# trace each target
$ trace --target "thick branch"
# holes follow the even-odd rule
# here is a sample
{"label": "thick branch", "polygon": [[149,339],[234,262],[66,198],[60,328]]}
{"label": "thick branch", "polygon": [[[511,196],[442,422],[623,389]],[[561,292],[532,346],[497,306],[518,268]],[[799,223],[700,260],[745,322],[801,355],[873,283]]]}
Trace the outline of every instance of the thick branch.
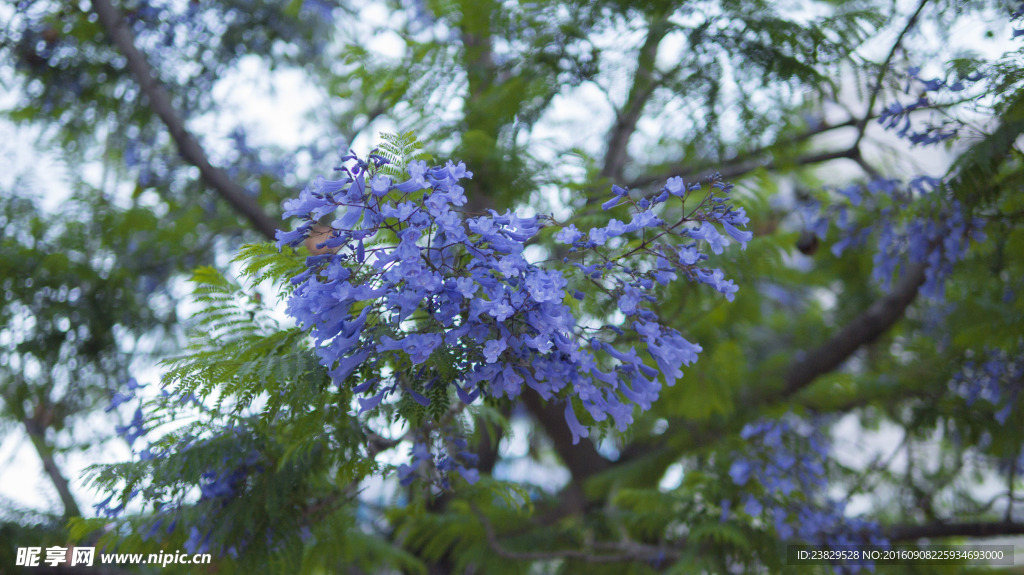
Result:
{"label": "thick branch", "polygon": [[892,327],[904,314],[906,310],[916,297],[920,287],[925,281],[925,266],[921,264],[911,264],[907,268],[906,272],[891,292],[874,303],[862,314],[848,324],[822,346],[809,353],[802,359],[792,366],[788,374],[782,396],[789,396],[810,385],[818,376],[828,373],[837,368],[853,354],[858,348],[874,341]]}
{"label": "thick branch", "polygon": [[[910,266],[891,292],[875,302],[860,315],[845,326],[822,346],[812,351],[791,366],[783,388],[772,390],[744,401],[745,409],[734,417],[717,425],[694,426],[683,420],[676,420],[671,424],[686,431],[687,441],[677,444],[670,448],[659,441],[647,444],[634,444],[624,450],[616,465],[628,464],[651,456],[665,455],[667,449],[674,453],[710,445],[733,432],[760,407],[772,401],[784,400],[810,385],[818,376],[828,373],[837,368],[862,346],[874,341],[888,330],[904,315],[906,310],[916,297],[918,290],[925,280],[924,266],[916,264]],[[573,473],[574,481],[582,482],[604,470],[599,466],[594,466],[595,471],[587,473],[585,466],[580,469],[581,476]]]}
{"label": "thick branch", "polygon": [[538,421],[554,444],[556,450],[572,476],[572,482],[560,493],[561,508],[555,513],[559,515],[579,513],[583,511],[586,504],[582,486],[585,479],[608,469],[612,464],[601,455],[589,439],[584,438],[577,444],[573,445],[573,437],[565,420],[564,409],[553,403],[544,404],[540,396],[531,390],[525,390],[521,397],[525,405]]}
{"label": "thick branch", "polygon": [[81,512],[70,490],[68,482],[61,473],[53,456],[53,450],[45,438],[45,429],[36,419],[25,418],[23,422],[31,441],[43,463],[45,471],[53,483],[60,497],[65,509],[64,516],[69,517],[81,516]]}
{"label": "thick branch", "polygon": [[888,531],[889,538],[894,541],[905,541],[926,538],[941,538],[962,537],[981,538],[1014,535],[1024,535],[1024,524],[1007,522],[980,522],[978,523],[942,523],[919,525],[906,525],[890,527]]}
{"label": "thick branch", "polygon": [[658,83],[654,77],[656,58],[660,44],[667,34],[671,26],[667,20],[657,20],[650,25],[644,45],[641,47],[632,86],[623,109],[617,113],[615,122],[609,134],[607,150],[601,175],[608,178],[617,179],[621,177],[622,171],[628,160],[627,146],[636,128],[645,106]]}
{"label": "thick branch", "polygon": [[[479,438],[475,451],[479,459],[477,466],[478,471],[485,474],[491,474],[499,458],[499,447],[504,434],[504,429],[499,425],[489,426],[483,417],[477,416],[473,427],[478,430]],[[511,406],[506,405],[502,407],[502,415],[507,418],[511,415]]]}
{"label": "thick branch", "polygon": [[[782,145],[791,145],[829,131],[847,127],[857,127],[857,136],[855,142],[848,151],[812,155],[796,159],[795,165],[807,165],[839,158],[847,158],[855,161],[871,177],[879,177],[878,172],[865,162],[861,156],[859,148],[869,121],[878,117],[873,111],[890,63],[906,35],[914,26],[928,0],[922,0],[894,43],[888,55],[880,67],[875,83],[872,87],[867,109],[863,117],[859,119],[854,118],[838,124],[824,124],[816,128],[775,143],[770,146],[749,152],[732,159],[720,167],[719,171],[725,179],[738,177],[761,167],[774,170],[777,166],[775,162],[763,163],[756,159],[768,153],[770,149]],[[708,170],[688,169],[678,166],[674,169],[663,173],[643,176],[628,184],[630,188],[640,187],[678,175],[686,179],[696,179],[709,174]],[[928,106],[923,109],[934,109],[934,106]]]}
{"label": "thick branch", "polygon": [[564,407],[549,402],[545,405],[537,394],[532,391],[522,393],[522,399],[530,411],[544,428],[546,433],[552,440],[559,455],[574,476],[579,472],[600,472],[610,467],[610,462],[598,453],[593,443],[586,439],[581,439],[580,444],[572,445],[573,436],[565,420]]}
{"label": "thick branch", "polygon": [[515,120],[512,111],[519,106],[510,106],[502,98],[507,92],[501,86],[503,78],[499,77],[493,51],[492,18],[497,9],[494,0],[456,0],[461,16],[458,27],[463,46],[461,63],[466,75],[468,93],[464,103],[462,146],[458,152],[471,165],[476,178],[465,182],[467,202],[463,209],[466,213],[481,214],[496,207],[500,190],[496,183],[502,181],[502,155],[496,148],[502,127]]}
{"label": "thick branch", "polygon": [[254,198],[245,190],[236,184],[222,171],[211,165],[205,152],[196,139],[191,135],[178,115],[168,94],[156,79],[154,72],[145,57],[135,46],[133,34],[119,11],[107,0],[92,0],[93,9],[114,44],[127,59],[128,67],[150,104],[151,109],[160,117],[177,145],[180,154],[186,161],[198,168],[204,181],[226,200],[235,210],[248,219],[257,230],[269,239],[275,239],[278,223],[266,214]]}

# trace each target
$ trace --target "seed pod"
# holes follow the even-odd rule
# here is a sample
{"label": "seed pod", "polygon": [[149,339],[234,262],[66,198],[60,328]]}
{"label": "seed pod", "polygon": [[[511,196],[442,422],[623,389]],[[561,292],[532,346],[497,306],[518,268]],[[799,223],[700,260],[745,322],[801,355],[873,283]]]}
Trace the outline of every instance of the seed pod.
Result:
{"label": "seed pod", "polygon": [[814,233],[808,230],[804,230],[801,234],[796,243],[796,246],[799,251],[804,254],[810,256],[814,255],[817,251],[819,246],[819,239]]}

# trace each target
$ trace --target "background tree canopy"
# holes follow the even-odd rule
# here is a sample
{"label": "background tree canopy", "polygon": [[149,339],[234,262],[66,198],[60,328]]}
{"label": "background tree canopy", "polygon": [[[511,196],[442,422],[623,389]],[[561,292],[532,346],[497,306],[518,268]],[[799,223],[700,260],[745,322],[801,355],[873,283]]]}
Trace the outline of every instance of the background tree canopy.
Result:
{"label": "background tree canopy", "polygon": [[[167,567],[181,572],[440,573],[698,573],[831,572],[832,567],[786,565],[786,544],[910,543],[1022,535],[1024,327],[1024,63],[1017,30],[1024,6],[984,1],[579,1],[403,0],[353,4],[331,0],[21,1],[0,5],[4,130],[33,138],[40,153],[65,168],[59,179],[8,157],[0,198],[0,434],[6,454],[30,445],[55,493],[53,508],[36,509],[8,499],[0,507],[0,571],[13,573],[17,547],[80,544],[141,553],[210,551],[213,565]],[[622,427],[603,417],[579,385],[551,398],[525,382],[502,398],[494,376],[455,390],[479,348],[439,343],[430,360],[403,361],[399,347],[347,371],[322,358],[287,299],[304,297],[291,278],[330,260],[320,226],[312,195],[352,149],[364,160],[372,149],[392,163],[367,165],[366,199],[433,177],[433,198],[459,195],[440,177],[449,158],[468,167],[460,218],[514,211],[537,226],[522,242],[529,263],[569,261],[584,251],[635,245],[595,238],[615,231],[627,212],[603,209],[613,185],[642,211],[701,182],[709,210],[688,218],[720,223],[745,209],[746,229],[679,227],[708,258],[684,263],[678,280],[615,287],[573,279],[561,294],[576,320],[622,326],[621,347],[599,365],[613,374],[668,372],[631,311],[700,346],[696,361]],[[878,572],[973,572],[981,566],[877,566]],[[289,94],[269,108],[247,81]],[[366,245],[370,251],[396,246],[399,228]],[[76,456],[96,463],[81,480],[67,465]],[[160,363],[161,382],[129,379]],[[660,264],[627,270],[635,279],[664,271]],[[295,248],[274,246],[279,230],[293,233]],[[377,379],[395,382],[391,396],[376,395]],[[120,445],[125,462],[100,454]],[[267,137],[283,121],[290,138]],[[587,234],[573,247],[569,224]],[[667,205],[649,210],[671,224]],[[394,329],[418,329],[416,314]],[[3,469],[5,483],[28,472]],[[298,229],[291,216],[316,215]]]}

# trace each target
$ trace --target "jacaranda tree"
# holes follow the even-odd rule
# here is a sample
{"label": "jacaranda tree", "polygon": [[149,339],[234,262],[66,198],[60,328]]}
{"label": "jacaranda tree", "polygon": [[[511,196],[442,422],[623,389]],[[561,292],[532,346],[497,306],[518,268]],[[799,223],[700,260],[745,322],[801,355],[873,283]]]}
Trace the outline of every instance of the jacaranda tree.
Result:
{"label": "jacaranda tree", "polygon": [[[24,0],[4,10],[2,78],[15,96],[5,114],[69,166],[70,199],[54,212],[33,201],[31,169],[1,195],[0,403],[5,441],[27,435],[63,505],[60,511],[8,509],[0,565],[13,564],[15,547],[77,544],[137,553],[213,553],[213,565],[167,567],[185,572],[434,573],[681,573],[852,572],[859,567],[787,565],[785,545],[895,544],[1024,534],[1016,488],[1024,471],[1024,329],[1024,165],[1017,142],[1024,129],[1024,75],[1015,26],[1024,6],[923,0],[909,7],[857,0],[791,6],[767,2],[386,2],[368,5],[320,1],[62,2]],[[298,149],[254,143],[244,123],[218,137],[206,124],[242,102],[215,96],[225,76],[253,64],[276,82],[301,80],[321,101],[311,112],[319,131]],[[61,468],[64,454],[107,442],[127,442],[131,460],[98,462],[82,476],[100,503],[83,510]],[[1007,48],[995,59],[929,42],[969,21]],[[159,382],[130,377],[142,360],[162,366]],[[915,166],[907,150],[931,150],[932,165]],[[878,565],[877,571],[908,574],[921,567]],[[192,318],[177,317],[181,297],[192,304]],[[868,439],[872,449],[851,449],[851,438]]]}

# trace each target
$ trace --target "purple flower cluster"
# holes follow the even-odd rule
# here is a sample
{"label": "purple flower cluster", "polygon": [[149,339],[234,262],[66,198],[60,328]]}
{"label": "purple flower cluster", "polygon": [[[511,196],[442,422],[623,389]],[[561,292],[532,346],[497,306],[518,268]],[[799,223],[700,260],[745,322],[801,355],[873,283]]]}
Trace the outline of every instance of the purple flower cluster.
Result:
{"label": "purple flower cluster", "polygon": [[896,129],[902,121],[904,126],[896,132],[897,137],[908,139],[913,146],[920,145],[931,145],[956,136],[958,132],[956,129],[948,129],[945,125],[941,126],[925,125],[923,131],[911,131],[912,123],[910,113],[914,110],[931,107],[932,103],[926,96],[922,95],[917,101],[904,105],[897,101],[885,108],[880,115],[879,122],[887,130]]}
{"label": "purple flower cluster", "polygon": [[144,427],[145,423],[141,406],[136,409],[132,420],[126,425],[119,425],[115,426],[116,433],[127,441],[130,447],[134,444],[134,441],[144,435],[148,430]]}
{"label": "purple flower cluster", "polygon": [[[139,404],[135,411],[131,420],[125,425],[115,425],[115,433],[126,440],[130,448],[134,446],[134,442],[147,434],[152,429],[146,428],[147,418],[142,409],[144,400],[136,395],[136,390],[145,388],[149,384],[139,384],[135,378],[130,378],[126,385],[127,392],[113,391],[111,402],[103,411],[110,412],[129,401],[139,399]],[[202,409],[202,403],[191,393],[176,397],[171,394],[166,390],[161,390],[160,398],[169,404],[184,405],[189,402]],[[140,459],[147,460],[155,457],[150,446],[140,452]]]}
{"label": "purple flower cluster", "polygon": [[[467,202],[461,180],[473,177],[462,162],[432,167],[419,160],[408,165],[408,180],[398,183],[380,172],[386,160],[372,153],[367,162],[351,155],[339,181],[318,180],[284,205],[286,218],[296,216],[306,220],[293,232],[278,231],[279,246],[298,246],[312,233],[321,233],[317,249],[327,252],[307,258],[307,270],[291,280],[296,287],[288,303],[288,314],[313,335],[317,353],[336,385],[351,385],[360,398],[360,413],[376,408],[391,393],[406,393],[423,406],[431,403],[399,371],[434,385],[453,385],[462,402],[471,403],[482,393],[513,399],[527,386],[548,401],[565,401],[565,417],[576,441],[590,433],[577,419],[573,398],[598,422],[612,418],[623,432],[632,421],[633,404],[646,411],[658,397],[663,382],[671,386],[702,349],[676,330],[663,326],[646,304],[656,301],[655,291],[681,276],[709,285],[731,301],[738,287],[719,270],[702,267],[701,245],[719,254],[733,239],[745,246],[753,234],[739,229],[749,222],[743,209],[729,206],[730,186],[713,177],[701,202],[684,210],[669,206],[669,199],[684,203],[702,187],[671,177],[655,198],[635,200],[617,185],[604,210],[631,208],[628,217],[582,232],[573,225],[563,226],[554,239],[567,246],[561,268],[532,262],[524,256],[525,244],[552,221],[542,216],[522,217],[512,211],[473,216],[458,209]],[[626,332],[617,325],[582,326],[570,303],[588,298],[579,288],[588,289],[605,303],[607,318],[620,311],[642,348],[623,351],[613,344]],[[647,365],[643,350],[659,368]],[[662,218],[678,214],[672,224]]]}
{"label": "purple flower cluster", "polygon": [[135,378],[130,378],[126,384],[127,392],[115,391],[112,394],[111,402],[104,410],[106,413],[114,410],[124,403],[136,398],[135,390],[146,387],[145,384],[140,385]]}
{"label": "purple flower cluster", "polygon": [[[762,420],[746,426],[740,436],[748,442],[747,451],[733,460],[729,472],[733,483],[747,489],[739,497],[743,512],[751,518],[770,521],[779,537],[785,541],[797,538],[808,543],[830,547],[861,544],[884,545],[888,543],[875,522],[845,516],[845,503],[828,498],[824,464],[831,446],[820,430],[790,415],[778,420]],[[723,520],[727,520],[733,502],[723,501]]]}
{"label": "purple flower cluster", "polygon": [[937,78],[926,80],[919,76],[920,68],[912,66],[906,74],[907,82],[905,92],[910,95],[912,88],[920,88],[918,100],[908,104],[902,104],[897,100],[882,110],[878,122],[887,130],[895,129],[903,122],[903,127],[895,134],[900,138],[906,138],[914,145],[932,145],[956,136],[959,130],[953,126],[955,122],[947,121],[938,126],[926,124],[921,131],[912,131],[911,111],[933,107],[935,103],[929,99],[927,92],[945,91],[954,93],[964,91],[969,84],[982,79],[982,75],[976,74],[949,84],[944,80]]}
{"label": "purple flower cluster", "polygon": [[[139,405],[134,412],[132,419],[125,425],[115,425],[115,433],[124,439],[131,448],[135,442],[151,430],[146,428],[146,417],[142,409],[143,400],[136,395],[136,391],[145,387],[149,384],[139,384],[135,378],[130,378],[125,385],[126,391],[113,391],[111,402],[103,411],[107,412],[114,411],[127,402],[138,399]],[[121,498],[119,506],[111,507],[115,494],[109,496],[101,502],[93,506],[97,514],[110,518],[116,517],[124,511],[127,503],[134,499],[141,492],[136,489]],[[139,454],[142,460],[152,459],[151,448],[146,448]]]}
{"label": "purple flower cluster", "polygon": [[408,486],[418,477],[422,477],[446,490],[450,488],[449,474],[453,471],[458,472],[469,484],[475,484],[480,478],[479,471],[475,468],[479,461],[479,456],[469,450],[468,442],[457,435],[456,429],[448,428],[443,435],[443,447],[432,451],[429,444],[431,439],[421,434],[409,452],[412,457],[411,463],[399,465],[398,476],[403,486]]}
{"label": "purple flower cluster", "polygon": [[[140,401],[140,405],[136,410],[131,421],[126,425],[119,425],[115,426],[115,432],[126,440],[130,446],[148,431],[145,427],[145,423]],[[115,410],[123,404],[129,401],[137,398],[135,391],[147,386],[145,385],[140,385],[135,378],[130,378],[126,384],[127,392],[115,391],[112,396],[111,403],[103,410],[107,412]]]}
{"label": "purple flower cluster", "polygon": [[[199,502],[209,505],[199,524],[190,526],[189,531],[190,536],[182,546],[191,553],[202,553],[209,552],[214,522],[218,520],[215,514],[226,506],[244,486],[250,476],[263,472],[262,457],[258,451],[252,449],[241,459],[226,456],[222,458],[223,469],[211,468],[201,474],[198,484],[200,495]],[[160,541],[164,533],[171,534],[177,526],[184,501],[180,499],[158,503],[157,511],[142,539],[147,540],[155,537]],[[193,436],[184,436],[179,442],[174,452],[186,453],[191,449],[202,446],[208,441],[197,441]],[[162,454],[145,456],[151,450],[147,449],[141,459],[146,460],[162,456]],[[124,501],[130,500],[140,492],[136,489]],[[235,428],[235,433],[240,434],[242,430]],[[123,511],[123,504],[115,512]]]}
{"label": "purple flower cluster", "polygon": [[[954,264],[966,257],[971,241],[982,242],[986,236],[981,230],[984,224],[982,219],[967,217],[959,200],[934,201],[928,209],[916,211],[914,216],[903,217],[912,210],[910,205],[924,196],[934,198],[943,181],[923,175],[910,181],[905,187],[895,180],[877,179],[865,185],[855,184],[837,191],[845,200],[819,212],[813,220],[818,236],[822,238],[830,223],[834,223],[841,233],[841,238],[832,245],[832,253],[838,258],[846,249],[864,244],[870,235],[876,236],[873,277],[887,289],[896,268],[905,263],[926,264],[926,281],[921,289],[921,294],[935,300],[943,300],[945,292],[945,281],[952,272]],[[848,206],[861,207],[864,203],[864,209],[876,212],[868,224],[854,220]]]}
{"label": "purple flower cluster", "polygon": [[999,409],[994,415],[1000,425],[1004,425],[1016,404],[1024,384],[1024,349],[1020,350],[1016,356],[1012,356],[1002,349],[987,350],[985,359],[979,363],[967,360],[949,383],[950,389],[965,399],[967,406],[973,405],[980,397]]}
{"label": "purple flower cluster", "polygon": [[[238,489],[252,473],[261,473],[263,469],[259,462],[261,457],[259,453],[253,449],[245,459],[225,469],[212,469],[202,474],[200,483],[201,501],[231,498]],[[229,462],[226,458],[223,463],[228,464]]]}
{"label": "purple flower cluster", "polygon": [[[198,459],[220,461],[219,465],[205,465],[205,470],[195,479],[184,479],[179,473],[174,485],[152,486],[144,488],[147,501],[154,504],[155,514],[146,520],[148,527],[143,534],[143,539],[163,540],[164,535],[173,533],[181,520],[188,516],[184,511],[188,506],[185,499],[198,487],[200,496],[197,505],[203,506],[203,512],[190,521],[188,540],[182,545],[191,553],[206,553],[211,549],[211,538],[216,525],[222,518],[222,511],[233,503],[254,477],[265,472],[265,459],[260,451],[250,445],[243,445],[235,442],[245,439],[253,431],[244,423],[229,426],[224,435],[200,438],[190,432],[175,438],[173,442],[164,444],[162,449],[154,450],[152,445],[140,454],[140,460],[147,461],[172,456],[183,462]],[[135,490],[124,501],[131,500],[139,491]],[[229,442],[232,446],[225,451],[224,442]],[[173,400],[173,405],[183,405],[181,401]]]}
{"label": "purple flower cluster", "polygon": [[942,207],[937,214],[927,219],[914,219],[899,227],[888,221],[881,221],[878,239],[878,249],[875,255],[874,277],[885,285],[891,276],[897,264],[905,258],[911,262],[927,264],[925,282],[920,289],[923,296],[938,300],[944,299],[945,280],[952,272],[954,264],[966,257],[970,241],[983,242],[986,236],[979,229],[985,224],[979,219],[968,221],[959,202],[954,200]]}
{"label": "purple flower cluster", "polygon": [[193,554],[198,553],[208,553],[210,550],[210,545],[211,531],[207,531],[205,534],[198,528],[192,525],[189,532],[189,538],[184,542],[183,546],[186,551]]}

